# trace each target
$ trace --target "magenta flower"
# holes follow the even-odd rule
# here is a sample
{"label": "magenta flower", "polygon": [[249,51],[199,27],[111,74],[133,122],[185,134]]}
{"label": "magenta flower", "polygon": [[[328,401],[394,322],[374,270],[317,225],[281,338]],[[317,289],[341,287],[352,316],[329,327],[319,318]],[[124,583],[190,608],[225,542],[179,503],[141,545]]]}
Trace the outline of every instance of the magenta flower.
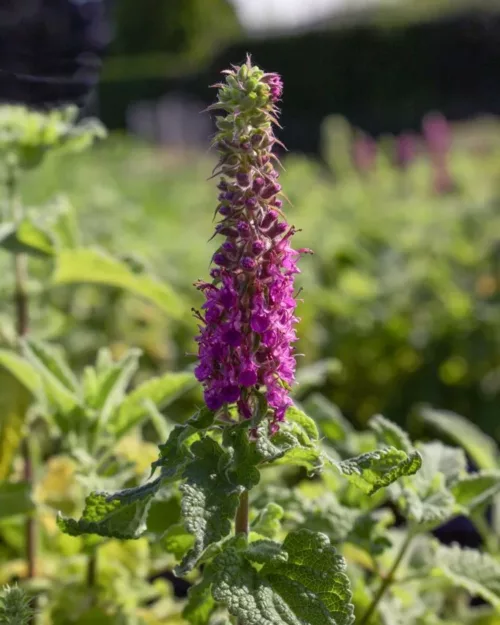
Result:
{"label": "magenta flower", "polygon": [[424,119],[423,124],[423,130],[434,172],[434,191],[439,194],[450,192],[454,189],[455,185],[449,169],[449,157],[452,145],[452,130],[446,118],[439,113],[427,115]]}
{"label": "magenta flower", "polygon": [[217,213],[221,219],[216,228],[216,234],[225,237],[213,257],[212,282],[199,282],[197,286],[205,296],[203,308],[195,314],[201,322],[197,340],[199,347],[199,363],[195,371],[196,377],[203,385],[207,408],[216,411],[235,403],[242,418],[253,418],[262,405],[261,396],[266,397],[272,432],[277,429],[291,403],[289,390],[295,379],[296,301],[294,290],[294,277],[299,271],[296,264],[300,254],[310,250],[295,250],[290,246],[295,229],[286,222],[281,211],[281,186],[277,181],[280,175],[274,165],[280,162],[273,153],[273,146],[278,142],[273,133],[272,125],[279,112],[275,106],[283,91],[282,79],[276,74],[266,74],[248,60],[246,64],[225,72],[226,82],[218,84],[218,102],[209,108],[225,111],[217,120],[218,131],[214,143],[221,157],[216,173],[220,175]]}
{"label": "magenta flower", "polygon": [[402,169],[407,169],[415,159],[416,155],[416,139],[411,133],[403,133],[396,138],[396,164]]}
{"label": "magenta flower", "polygon": [[370,137],[365,135],[361,135],[354,140],[352,147],[352,158],[355,169],[363,174],[372,171],[376,165],[377,155],[377,144],[375,140]]}

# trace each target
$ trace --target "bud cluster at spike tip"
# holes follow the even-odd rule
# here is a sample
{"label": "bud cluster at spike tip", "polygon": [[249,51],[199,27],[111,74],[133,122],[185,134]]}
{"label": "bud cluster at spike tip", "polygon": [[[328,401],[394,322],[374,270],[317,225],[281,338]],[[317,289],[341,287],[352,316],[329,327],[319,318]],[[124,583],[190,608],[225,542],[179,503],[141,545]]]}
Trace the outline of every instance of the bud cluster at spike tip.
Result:
{"label": "bud cluster at spike tip", "polygon": [[283,86],[279,75],[265,72],[251,65],[249,58],[246,64],[224,72],[226,82],[217,84],[219,100],[208,109],[225,112],[215,120],[218,130],[213,143],[221,157],[213,175],[220,176],[217,214],[220,218],[215,234],[224,238],[212,259],[211,282],[199,282],[196,287],[204,293],[205,303],[196,315],[200,321],[199,348],[199,363],[194,373],[204,387],[204,396],[208,408],[214,411],[235,403],[242,418],[252,418],[260,404],[258,394],[264,394],[271,416],[271,430],[276,432],[291,402],[289,390],[295,379],[295,357],[293,345],[296,340],[294,277],[299,271],[296,264],[299,255],[310,250],[293,250],[290,242],[296,230],[285,221],[281,209],[279,174],[275,166],[279,162],[272,149],[277,142],[272,127],[279,112],[275,104],[281,97]]}

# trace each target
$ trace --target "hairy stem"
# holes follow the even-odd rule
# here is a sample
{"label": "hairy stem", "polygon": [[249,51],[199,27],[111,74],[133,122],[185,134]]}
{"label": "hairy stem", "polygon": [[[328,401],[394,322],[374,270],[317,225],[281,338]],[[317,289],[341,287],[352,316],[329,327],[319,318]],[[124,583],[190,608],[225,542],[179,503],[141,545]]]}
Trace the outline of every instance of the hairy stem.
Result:
{"label": "hairy stem", "polygon": [[[235,533],[240,534],[242,533],[248,536],[249,528],[249,493],[246,489],[240,496],[240,500],[235,519]],[[236,623],[236,625],[244,625],[242,624]]]}
{"label": "hairy stem", "polygon": [[361,625],[368,625],[378,606],[381,600],[390,586],[391,586],[394,581],[395,574],[403,559],[414,537],[413,533],[409,532],[402,544],[399,550],[392,566],[382,582],[370,605],[358,624]]}
{"label": "hairy stem", "polygon": [[249,494],[246,489],[240,496],[240,501],[238,509],[236,514],[235,521],[235,530],[236,534],[242,533],[248,536],[249,516]]}
{"label": "hairy stem", "polygon": [[[27,289],[28,273],[26,255],[17,252],[14,256],[14,306],[17,337],[22,338],[27,335],[29,328],[29,302]],[[31,515],[26,519],[25,534],[25,549],[27,565],[27,578],[36,578],[37,532],[35,518]],[[22,209],[17,197],[17,177],[14,168],[9,167],[7,171],[6,187],[7,197],[7,208],[10,218],[17,222],[22,219]],[[23,478],[32,488],[34,479],[33,462],[29,439],[25,438],[22,445],[22,450],[24,462]]]}

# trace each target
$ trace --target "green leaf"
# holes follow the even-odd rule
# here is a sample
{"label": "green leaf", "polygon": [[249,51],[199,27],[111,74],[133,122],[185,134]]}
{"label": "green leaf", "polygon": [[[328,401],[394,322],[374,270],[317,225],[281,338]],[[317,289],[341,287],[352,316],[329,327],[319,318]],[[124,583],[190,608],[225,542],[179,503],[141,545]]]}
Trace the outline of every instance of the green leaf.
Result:
{"label": "green leaf", "polygon": [[277,562],[286,562],[288,558],[288,554],[283,549],[281,544],[268,539],[261,539],[250,543],[244,551],[244,555],[249,561],[261,564],[265,564]]}
{"label": "green leaf", "polygon": [[215,609],[216,605],[211,592],[211,581],[209,575],[205,575],[205,579],[190,588],[188,592],[187,603],[183,611],[182,616],[186,620],[192,625],[206,625]]}
{"label": "green leaf", "polygon": [[353,432],[353,428],[349,422],[342,414],[337,406],[327,400],[323,395],[317,394],[313,394],[304,401],[303,404],[306,413],[312,416],[318,424],[322,432],[331,443],[343,443],[347,442]]}
{"label": "green leaf", "polygon": [[354,458],[338,462],[333,460],[331,462],[334,467],[351,482],[367,494],[371,495],[381,488],[387,487],[401,477],[415,474],[421,468],[422,459],[417,450],[409,454],[403,451],[393,448],[386,448],[366,453]]}
{"label": "green leaf", "polygon": [[293,446],[288,449],[282,457],[278,457],[275,462],[276,465],[287,465],[303,467],[307,469],[309,476],[312,476],[320,472],[323,466],[323,460],[321,452],[319,449],[311,448],[307,448],[299,446]]}
{"label": "green leaf", "polygon": [[198,432],[193,428],[187,425],[176,425],[170,433],[167,442],[159,446],[160,452],[160,458],[152,464],[152,474],[157,468],[161,468],[161,475],[164,480],[174,480],[180,478],[187,462],[193,457],[189,449],[193,443],[199,440],[200,436]]}
{"label": "green leaf", "polygon": [[325,493],[322,497],[312,500],[302,497],[296,501],[300,506],[300,521],[303,526],[313,531],[318,531],[326,534],[333,543],[338,543],[345,542],[355,526],[356,521],[360,514],[358,510],[341,505],[333,493]]}
{"label": "green leaf", "polygon": [[215,413],[211,411],[204,406],[198,410],[195,415],[188,420],[187,424],[198,430],[205,430],[211,427],[214,421],[215,417]]}
{"label": "green leaf", "polygon": [[195,542],[193,547],[186,555],[176,570],[176,574],[183,575],[193,569],[203,553],[211,544],[219,541],[230,533],[232,521],[234,519],[243,487],[233,484],[226,475],[226,468],[227,456],[221,446],[211,438],[206,437],[190,446],[195,458],[186,466],[183,476],[186,480],[180,487],[182,494],[181,509],[187,531],[195,537]]}
{"label": "green leaf", "polygon": [[51,226],[50,230],[55,236],[58,249],[73,249],[78,247],[80,237],[78,229],[78,222],[76,218],[76,211],[66,196],[60,196],[51,203],[50,209],[52,213]]}
{"label": "green leaf", "polygon": [[410,453],[414,448],[407,433],[396,424],[392,422],[380,415],[378,415],[370,419],[369,426],[375,433],[380,444],[382,444]]}
{"label": "green leaf", "polygon": [[443,577],[456,587],[465,589],[473,597],[480,597],[493,606],[496,610],[500,612],[500,563],[488,554],[484,554],[472,549],[463,549],[458,546],[439,546],[436,551],[435,564],[432,574],[437,577]]}
{"label": "green leaf", "polygon": [[284,556],[266,564],[259,573],[246,559],[244,555],[233,547],[227,548],[213,561],[212,593],[216,601],[224,604],[241,625],[350,625],[353,621],[353,610],[350,587],[343,558],[339,556],[324,535],[301,530],[288,535],[282,547]]}
{"label": "green leaf", "polygon": [[148,413],[148,402],[152,402],[157,408],[163,408],[173,401],[196,384],[196,380],[192,374],[187,372],[169,372],[161,376],[153,378],[140,385],[127,396],[118,410],[108,422],[109,429],[119,438],[136,426]]}
{"label": "green leaf", "polygon": [[295,423],[301,427],[306,433],[309,438],[314,441],[317,441],[319,437],[318,429],[315,422],[301,410],[295,405],[287,409],[285,420],[290,423]]}
{"label": "green leaf", "polygon": [[[9,370],[0,368],[0,480],[7,478],[10,472],[12,462],[22,439],[27,413],[32,401],[31,392]],[[21,364],[16,361],[16,365]]]}
{"label": "green leaf", "polygon": [[494,440],[485,434],[469,420],[461,416],[450,411],[436,410],[429,408],[423,408],[419,413],[420,418],[426,423],[430,425],[444,434],[464,448],[466,452],[480,469],[495,469],[499,467],[499,457],[498,448]]}
{"label": "green leaf", "polygon": [[34,340],[33,338],[23,339],[23,348],[31,353],[69,390],[75,393],[79,392],[79,385],[77,380],[70,368],[67,362],[58,350],[49,344]]}
{"label": "green leaf", "polygon": [[138,368],[138,361],[141,353],[140,350],[130,350],[119,362],[115,363],[102,375],[97,378],[96,391],[92,403],[92,407],[99,411],[99,423],[103,426],[108,423],[117,407],[123,400],[127,387]]}
{"label": "green leaf", "polygon": [[418,448],[425,460],[420,476],[424,481],[432,480],[437,473],[442,473],[445,477],[445,482],[448,487],[467,474],[467,460],[464,452],[461,448],[450,447],[438,441],[434,441],[426,444],[419,444]]}
{"label": "green leaf", "polygon": [[284,515],[284,511],[282,507],[275,503],[268,503],[251,524],[251,530],[258,534],[272,539],[277,537],[281,530],[281,521]]}
{"label": "green leaf", "polygon": [[425,529],[431,530],[452,518],[455,511],[455,500],[452,494],[443,484],[441,480],[436,479],[433,484],[429,486],[428,492],[422,493],[417,492],[411,489],[402,489],[400,498],[394,497],[403,512],[407,515],[408,519],[422,526],[421,531]]}
{"label": "green leaf", "polygon": [[8,482],[0,482],[0,519],[13,516],[25,514],[35,508],[31,497],[31,484],[24,482],[18,482],[14,483]]}
{"label": "green leaf", "polygon": [[268,435],[266,426],[261,426],[258,430],[258,437],[256,441],[256,448],[261,457],[262,462],[279,464],[285,464],[305,467],[312,474],[317,472],[323,467],[323,456],[316,442],[311,441],[307,433],[299,423],[284,423],[280,425],[280,430],[271,436]]}
{"label": "green leaf", "polygon": [[11,253],[16,254],[21,253],[44,258],[52,256],[55,252],[53,239],[51,235],[38,225],[28,218],[24,218],[19,224],[2,224],[0,227],[0,247],[2,247]]}
{"label": "green leaf", "polygon": [[261,457],[257,449],[256,443],[250,440],[248,422],[236,425],[237,426],[225,427],[223,437],[224,445],[228,453],[228,462],[226,472],[228,479],[236,485],[240,485],[249,490],[258,484],[260,480],[260,473],[256,466],[261,461]]}
{"label": "green leaf", "polygon": [[372,556],[377,556],[383,553],[387,549],[391,547],[392,543],[387,533],[387,526],[394,524],[394,516],[391,510],[385,509],[362,515],[357,518],[352,529],[345,540],[364,550]]}
{"label": "green leaf", "polygon": [[473,509],[486,502],[500,492],[500,471],[484,471],[477,473],[473,473],[463,477],[453,484],[451,491],[458,505]]}
{"label": "green leaf", "polygon": [[455,511],[455,499],[450,489],[454,484],[467,475],[465,455],[461,449],[448,447],[437,441],[417,446],[422,458],[422,468],[414,477],[402,478],[401,482],[395,483],[390,490],[391,497],[411,520],[430,529],[452,517]]}
{"label": "green leaf", "polygon": [[35,368],[27,361],[25,359],[14,352],[7,350],[0,350],[0,365],[6,369],[34,396],[39,395],[42,388],[41,380]]}
{"label": "green leaf", "polygon": [[193,535],[188,533],[182,524],[176,524],[169,527],[162,540],[161,543],[166,552],[171,553],[179,560],[183,558],[188,551],[193,547],[194,541]]}
{"label": "green leaf", "polygon": [[71,250],[62,250],[57,256],[57,264],[53,278],[54,284],[97,284],[105,286],[119,288],[150,301],[156,305],[169,317],[180,320],[184,319],[187,308],[183,303],[181,299],[167,283],[159,281],[146,275],[138,275],[132,272],[126,263],[120,261],[98,250],[83,248]]}
{"label": "green leaf", "polygon": [[83,534],[96,534],[100,536],[124,539],[137,539],[147,530],[147,514],[153,498],[158,491],[162,483],[161,477],[153,481],[139,487],[127,489],[111,494],[98,492],[93,492],[87,497],[85,507],[81,519],[77,520],[58,515],[58,525],[63,532],[72,536],[79,536]]}
{"label": "green leaf", "polygon": [[60,409],[65,412],[69,412],[79,404],[78,389],[78,383],[65,361],[54,348],[41,342],[30,339],[24,339],[22,343],[23,352],[26,358],[38,373],[42,381],[47,398]]}

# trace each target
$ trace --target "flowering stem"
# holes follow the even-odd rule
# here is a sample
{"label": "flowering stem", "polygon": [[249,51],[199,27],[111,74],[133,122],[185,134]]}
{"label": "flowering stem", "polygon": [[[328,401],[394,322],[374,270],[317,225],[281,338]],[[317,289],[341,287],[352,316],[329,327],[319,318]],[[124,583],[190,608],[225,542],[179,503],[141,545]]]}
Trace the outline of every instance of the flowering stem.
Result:
{"label": "flowering stem", "polygon": [[[212,258],[211,282],[201,281],[195,284],[206,298],[201,311],[194,311],[199,322],[198,349],[199,363],[195,370],[196,378],[203,384],[205,402],[210,411],[217,412],[234,404],[244,420],[268,416],[270,432],[276,432],[292,403],[289,390],[295,380],[296,305],[294,277],[299,271],[297,264],[300,255],[310,250],[294,250],[290,242],[297,229],[287,223],[282,210],[283,204],[277,157],[273,150],[279,142],[273,131],[279,112],[277,104],[281,97],[283,85],[278,74],[267,74],[251,64],[249,57],[246,63],[225,72],[225,82],[218,83],[218,100],[208,109],[220,111],[216,121],[217,132],[213,142],[220,156],[213,175],[220,175],[218,203],[215,213],[220,219],[216,226],[215,235],[224,237]],[[265,414],[261,414],[263,393],[266,401]]]}
{"label": "flowering stem", "polygon": [[[29,303],[27,289],[28,273],[27,268],[27,259],[25,255],[20,253],[14,253],[14,276],[15,280],[14,297],[16,328],[18,340],[27,335],[29,328]],[[31,579],[36,576],[37,531],[34,517],[30,515],[26,520],[25,535],[27,570],[27,577]],[[7,169],[6,189],[7,195],[7,208],[11,218],[18,223],[22,217],[22,209],[17,199],[17,178],[15,168],[10,165]],[[32,455],[28,438],[23,441],[22,450],[24,461],[23,480],[32,487],[34,478]]]}

